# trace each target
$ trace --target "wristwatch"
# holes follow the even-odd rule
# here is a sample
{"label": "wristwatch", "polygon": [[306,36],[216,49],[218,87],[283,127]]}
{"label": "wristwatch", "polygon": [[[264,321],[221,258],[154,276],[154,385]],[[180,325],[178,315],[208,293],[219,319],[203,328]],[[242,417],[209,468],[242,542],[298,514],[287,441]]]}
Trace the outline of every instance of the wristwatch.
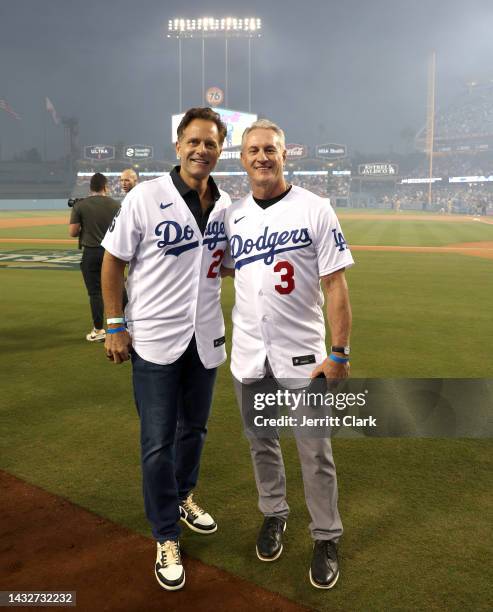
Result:
{"label": "wristwatch", "polygon": [[345,356],[349,356],[350,354],[350,346],[332,346],[331,348],[331,352],[340,353],[344,354]]}

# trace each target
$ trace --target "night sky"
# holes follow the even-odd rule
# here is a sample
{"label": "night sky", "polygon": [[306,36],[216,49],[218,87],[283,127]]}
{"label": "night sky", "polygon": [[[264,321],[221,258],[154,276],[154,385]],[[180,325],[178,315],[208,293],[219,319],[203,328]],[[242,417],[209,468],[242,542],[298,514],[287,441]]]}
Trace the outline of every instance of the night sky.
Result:
{"label": "night sky", "polygon": [[[437,104],[443,108],[463,89],[466,81],[493,79],[493,2],[444,0],[305,1],[195,2],[180,3],[173,0],[83,0],[3,0],[0,5],[0,99],[5,99],[22,118],[19,122],[0,110],[0,143],[3,160],[31,146],[43,150],[45,133],[49,158],[61,157],[63,149],[63,130],[53,124],[43,105],[47,95],[60,115],[79,118],[81,144],[154,144],[159,159],[170,141],[170,115],[178,111],[178,41],[165,39],[169,17],[261,17],[264,35],[253,43],[253,110],[277,122],[285,129],[288,141],[311,144],[327,142],[345,143],[352,151],[379,152],[404,150],[403,129],[419,129],[425,122],[427,86],[427,63],[432,48],[437,52]],[[237,40],[230,42],[229,108],[248,111],[246,40]],[[201,41],[184,41],[184,107],[201,104]],[[224,41],[206,41],[206,86],[224,86]]]}

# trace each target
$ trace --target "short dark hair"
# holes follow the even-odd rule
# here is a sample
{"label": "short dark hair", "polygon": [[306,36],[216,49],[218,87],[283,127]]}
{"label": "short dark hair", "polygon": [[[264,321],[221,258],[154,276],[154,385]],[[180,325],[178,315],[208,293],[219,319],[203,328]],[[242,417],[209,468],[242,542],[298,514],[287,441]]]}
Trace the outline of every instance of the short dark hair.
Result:
{"label": "short dark hair", "polygon": [[90,184],[90,190],[97,193],[101,192],[107,186],[108,180],[106,176],[101,173],[97,172],[91,177]]}
{"label": "short dark hair", "polygon": [[184,131],[191,122],[196,119],[201,119],[213,122],[217,127],[219,135],[220,144],[222,145],[227,134],[227,127],[222,121],[220,115],[211,108],[209,107],[194,107],[187,111],[181,120],[177,130],[177,136],[179,140],[182,136]]}

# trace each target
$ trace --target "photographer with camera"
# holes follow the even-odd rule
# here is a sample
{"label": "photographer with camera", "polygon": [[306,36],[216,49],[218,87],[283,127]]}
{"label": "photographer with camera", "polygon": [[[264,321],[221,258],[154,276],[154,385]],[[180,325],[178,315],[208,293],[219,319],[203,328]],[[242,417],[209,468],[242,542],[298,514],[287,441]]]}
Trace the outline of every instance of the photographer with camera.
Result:
{"label": "photographer with camera", "polygon": [[108,196],[108,178],[100,173],[95,173],[92,177],[90,183],[91,196],[75,202],[72,207],[69,225],[69,233],[71,237],[79,237],[79,248],[83,249],[81,264],[82,273],[89,297],[93,323],[93,330],[85,336],[87,341],[94,342],[103,342],[105,338],[105,330],[103,326],[104,309],[101,288],[101,270],[104,253],[101,243],[113,219],[120,209],[120,203]]}

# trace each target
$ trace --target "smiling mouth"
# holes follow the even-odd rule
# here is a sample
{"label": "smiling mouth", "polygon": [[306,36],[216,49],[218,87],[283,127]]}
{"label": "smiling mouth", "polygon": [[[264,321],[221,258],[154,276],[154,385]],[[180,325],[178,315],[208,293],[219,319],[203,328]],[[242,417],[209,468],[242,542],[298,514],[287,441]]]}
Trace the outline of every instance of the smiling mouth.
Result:
{"label": "smiling mouth", "polygon": [[198,159],[190,159],[191,162],[196,163],[203,165],[207,165],[210,163],[206,160]]}

